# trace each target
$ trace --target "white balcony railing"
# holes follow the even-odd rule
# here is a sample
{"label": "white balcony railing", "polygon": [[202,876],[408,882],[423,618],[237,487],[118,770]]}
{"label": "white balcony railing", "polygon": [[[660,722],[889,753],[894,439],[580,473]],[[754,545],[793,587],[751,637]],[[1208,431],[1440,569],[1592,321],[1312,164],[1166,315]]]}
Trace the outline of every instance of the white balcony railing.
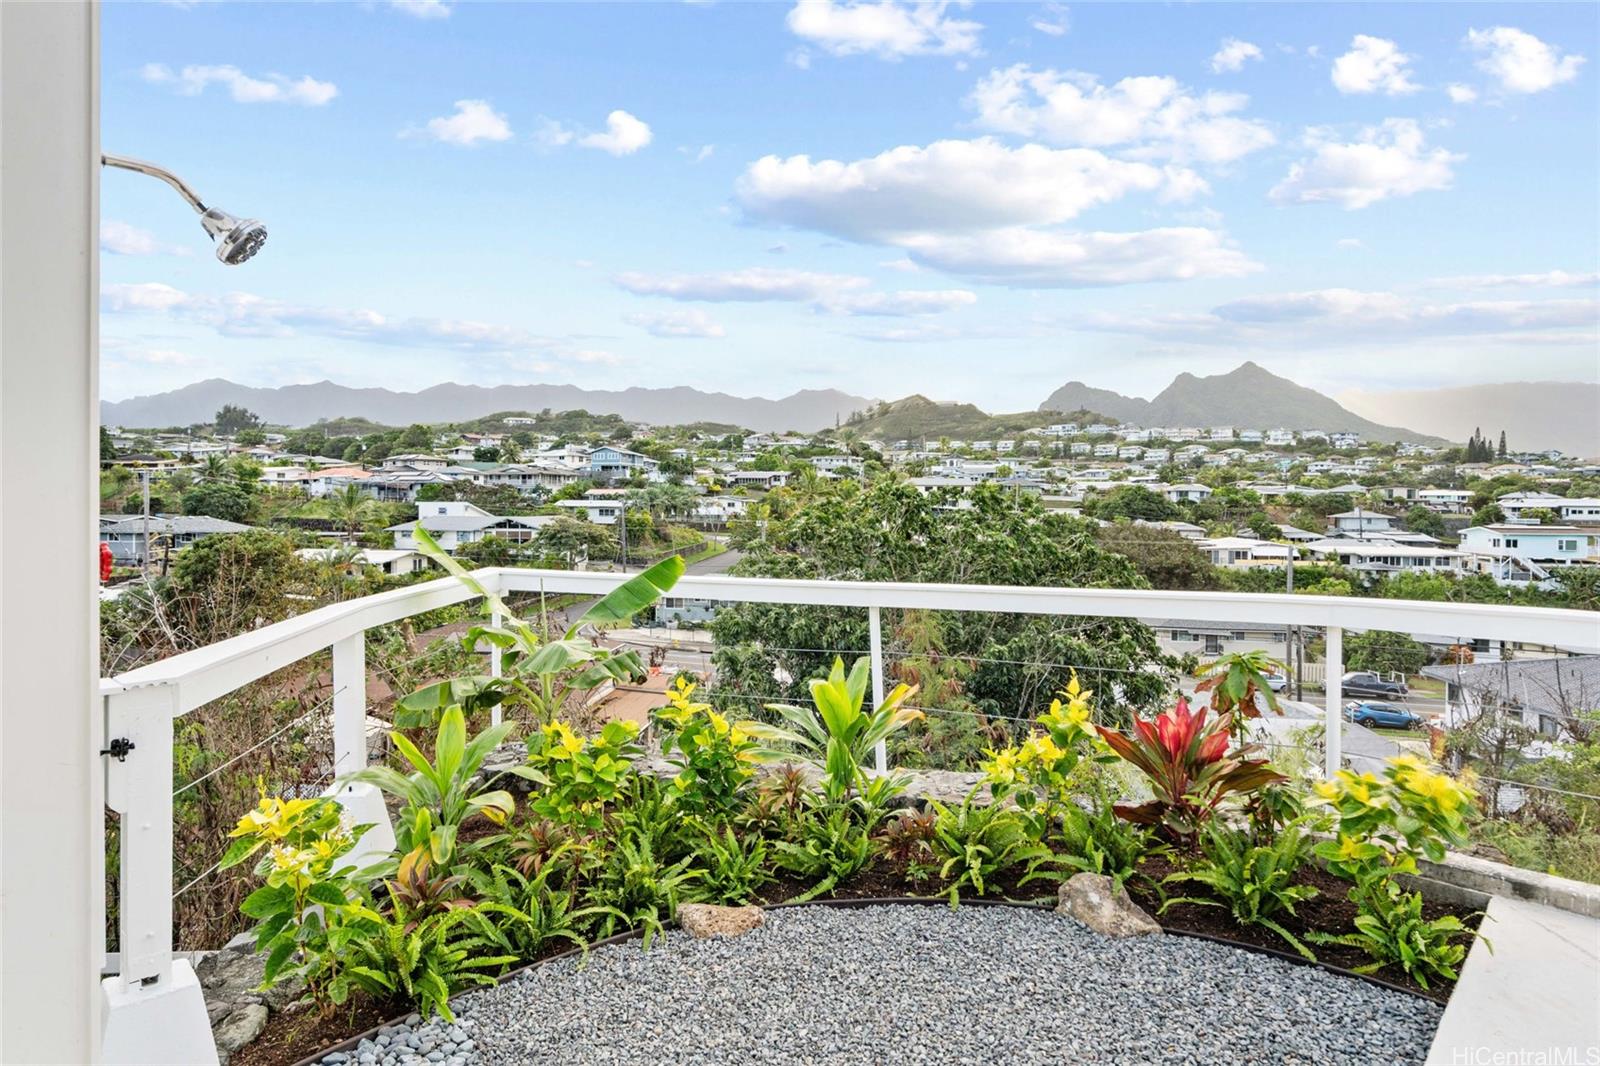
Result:
{"label": "white balcony railing", "polygon": [[[365,633],[372,628],[476,597],[462,583],[445,578],[327,607],[102,681],[106,739],[131,745],[125,758],[105,757],[107,806],[121,814],[119,889],[120,973],[107,980],[106,1061],[131,1061],[117,1046],[135,1032],[178,1033],[172,1011],[189,1016],[203,1008],[186,963],[175,969],[172,947],[173,720],[308,656],[332,649],[334,768],[339,776],[361,768],[367,758]],[[1600,620],[1594,613],[1556,609],[1295,595],[790,580],[689,576],[676,583],[672,595],[717,601],[867,608],[875,699],[882,699],[884,679],[880,613],[885,608],[1151,619],[1174,618],[1321,628],[1326,634],[1325,770],[1340,766],[1342,636],[1344,629],[1392,631],[1511,641],[1586,650],[1600,648]],[[504,568],[479,570],[475,576],[492,592],[602,595],[622,580],[613,574]],[[393,846],[378,795],[345,787],[337,797],[361,810],[360,821],[384,820],[364,843]],[[500,672],[498,650],[491,652],[491,672]]]}

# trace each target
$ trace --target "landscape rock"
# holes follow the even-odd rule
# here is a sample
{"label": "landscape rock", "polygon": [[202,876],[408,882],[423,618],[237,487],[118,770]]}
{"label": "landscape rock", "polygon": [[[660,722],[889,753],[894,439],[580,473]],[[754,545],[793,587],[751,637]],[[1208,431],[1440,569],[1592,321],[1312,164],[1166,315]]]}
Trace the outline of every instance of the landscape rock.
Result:
{"label": "landscape rock", "polygon": [[1084,872],[1075,875],[1059,887],[1056,913],[1067,915],[1081,922],[1093,931],[1109,937],[1119,938],[1161,933],[1161,927],[1145,911],[1132,901],[1125,889],[1108,876]]}
{"label": "landscape rock", "polygon": [[262,1004],[246,1004],[235,1009],[212,1031],[220,1062],[225,1064],[230,1056],[257,1038],[266,1026],[269,1014],[268,1008]]}
{"label": "landscape rock", "polygon": [[681,904],[678,909],[678,920],[682,928],[692,936],[699,939],[714,937],[738,937],[762,926],[766,920],[762,908],[753,906],[733,907],[704,904]]}

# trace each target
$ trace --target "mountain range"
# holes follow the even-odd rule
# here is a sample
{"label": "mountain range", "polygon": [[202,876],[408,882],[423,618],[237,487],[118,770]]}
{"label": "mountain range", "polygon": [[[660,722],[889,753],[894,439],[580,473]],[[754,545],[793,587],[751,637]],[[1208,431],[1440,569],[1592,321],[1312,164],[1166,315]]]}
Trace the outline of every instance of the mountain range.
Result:
{"label": "mountain range", "polygon": [[100,404],[102,425],[148,428],[208,423],[226,403],[245,407],[273,425],[306,426],[323,419],[358,417],[389,426],[463,421],[502,411],[585,410],[598,414],[617,414],[629,420],[653,424],[678,424],[695,421],[727,423],[762,431],[813,430],[829,427],[872,405],[871,400],[835,390],[803,390],[777,400],[703,391],[688,387],[590,390],[568,385],[503,385],[491,387],[445,383],[412,393],[381,388],[353,388],[328,381],[271,388],[248,387],[221,379],[209,379],[165,393]]}
{"label": "mountain range", "polygon": [[[1433,442],[1437,439],[1411,429],[1381,424],[1359,416],[1323,394],[1272,373],[1249,360],[1228,373],[1204,377],[1182,372],[1150,401],[1073,381],[1056,390],[1040,406],[1041,411],[1069,412],[1087,410],[1143,426],[1226,426],[1355,432],[1375,441]],[[1472,426],[1456,427],[1452,437],[1464,440]]]}

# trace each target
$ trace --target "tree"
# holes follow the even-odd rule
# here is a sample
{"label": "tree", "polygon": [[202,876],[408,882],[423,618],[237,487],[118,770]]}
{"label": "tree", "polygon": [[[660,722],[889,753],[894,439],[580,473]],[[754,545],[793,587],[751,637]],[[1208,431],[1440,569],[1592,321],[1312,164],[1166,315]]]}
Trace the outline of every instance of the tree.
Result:
{"label": "tree", "polygon": [[204,481],[214,481],[230,479],[230,469],[226,457],[216,453],[205,456],[197,475],[197,480]]}
{"label": "tree", "polygon": [[479,540],[467,543],[458,550],[457,555],[466,564],[476,567],[494,567],[511,565],[515,557],[512,544],[504,538],[489,533]]}
{"label": "tree", "polygon": [[418,502],[450,501],[454,500],[468,502],[493,515],[499,516],[532,514],[536,512],[545,493],[543,489],[530,488],[526,493],[511,485],[486,486],[470,482],[456,482],[445,484],[428,484],[418,491]]}
{"label": "tree", "polygon": [[[743,539],[745,555],[733,572],[749,576],[1070,587],[1143,588],[1149,585],[1129,559],[1098,545],[1093,524],[1046,508],[1036,497],[978,484],[963,498],[970,506],[952,510],[953,496],[942,492],[924,494],[905,482],[882,478],[867,485],[842,478],[799,491],[777,491],[766,497],[758,534]],[[1162,655],[1149,628],[1133,620],[1113,618],[1068,618],[937,611],[944,653],[975,664],[965,686],[966,698],[979,714],[1024,718],[1038,711],[1070,679],[1072,666],[1105,695],[1101,707],[1109,715],[1156,707],[1169,696],[1175,662]],[[825,676],[838,649],[853,652],[868,648],[868,620],[865,610],[774,604],[730,604],[719,609],[712,624],[718,647],[714,660],[717,692],[729,700],[803,699],[808,679]],[[903,626],[899,611],[884,611],[884,631],[897,634]],[[909,648],[890,646],[884,650],[891,660]]]}
{"label": "tree", "polygon": [[1437,538],[1444,537],[1446,530],[1442,517],[1436,512],[1419,504],[1409,508],[1404,517],[1404,524],[1408,530]]}
{"label": "tree", "polygon": [[473,456],[475,462],[494,463],[501,461],[502,455],[502,450],[494,446],[479,446],[474,449]]}
{"label": "tree", "polygon": [[1521,511],[1521,519],[1529,520],[1542,525],[1548,525],[1559,524],[1561,520],[1554,510],[1547,508],[1531,508]]}
{"label": "tree", "polygon": [[186,515],[203,515],[238,523],[244,522],[249,515],[254,495],[246,488],[230,481],[205,481],[191,487],[182,494],[181,507]]}
{"label": "tree", "polygon": [[260,426],[261,420],[256,414],[241,406],[226,404],[215,414],[214,423],[216,434],[224,436],[231,436],[243,430],[254,429]]}
{"label": "tree", "polygon": [[686,486],[675,484],[652,484],[628,494],[627,501],[630,506],[644,509],[658,525],[664,525],[668,519],[688,513],[694,506],[696,495]]}
{"label": "tree", "polygon": [[1402,633],[1377,630],[1348,634],[1344,643],[1344,658],[1348,669],[1384,673],[1416,674],[1430,660],[1427,646]]}
{"label": "tree", "polygon": [[395,442],[395,446],[403,452],[413,452],[422,451],[432,447],[434,434],[425,425],[415,424],[409,426],[403,431]]}
{"label": "tree", "polygon": [[105,426],[101,426],[99,430],[99,458],[103,461],[115,459],[118,454],[109,432]]}
{"label": "tree", "polygon": [[1247,518],[1245,525],[1252,533],[1264,540],[1276,540],[1281,534],[1279,527],[1265,511],[1256,511]]}
{"label": "tree", "polygon": [[1554,569],[1552,575],[1560,587],[1569,607],[1587,610],[1600,610],[1600,567],[1590,566],[1570,566]]}
{"label": "tree", "polygon": [[1128,485],[1117,488],[1095,503],[1093,515],[1105,519],[1139,519],[1149,521],[1176,520],[1182,516],[1182,512],[1177,506],[1162,495],[1142,486]]}
{"label": "tree", "polygon": [[243,429],[234,435],[236,443],[248,447],[263,445],[267,439],[264,431],[258,428]]}
{"label": "tree", "polygon": [[1491,503],[1477,509],[1472,516],[1472,525],[1477,526],[1489,525],[1504,522],[1505,516],[1503,511],[1498,504]]}
{"label": "tree", "polygon": [[535,544],[541,551],[558,555],[574,561],[585,558],[600,558],[613,556],[617,550],[617,540],[610,528],[567,515],[562,515],[540,529],[535,538]]}
{"label": "tree", "polygon": [[1215,568],[1191,541],[1168,529],[1119,521],[1097,529],[1096,538],[1101,546],[1128,558],[1152,587],[1160,589],[1212,589],[1220,586]]}
{"label": "tree", "polygon": [[1499,436],[1497,451],[1497,458],[1501,460],[1506,459],[1508,453],[1506,432],[1502,429]]}
{"label": "tree", "polygon": [[327,439],[325,433],[319,428],[311,427],[290,433],[284,443],[285,450],[290,453],[315,456],[323,454],[327,447]]}
{"label": "tree", "polygon": [[359,484],[353,482],[343,486],[323,499],[321,508],[326,516],[352,540],[374,516],[377,510],[377,502],[365,493]]}

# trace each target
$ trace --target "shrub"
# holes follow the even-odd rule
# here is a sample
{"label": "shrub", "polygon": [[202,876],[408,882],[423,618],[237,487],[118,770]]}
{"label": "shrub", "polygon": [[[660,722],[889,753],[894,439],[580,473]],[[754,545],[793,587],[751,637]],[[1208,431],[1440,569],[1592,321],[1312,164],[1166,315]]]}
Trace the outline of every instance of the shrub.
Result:
{"label": "shrub", "polygon": [[766,867],[768,852],[767,843],[758,836],[742,836],[729,827],[724,827],[720,833],[708,828],[694,853],[697,864],[705,872],[701,884],[705,897],[712,902],[728,905],[743,905],[754,899],[758,890],[772,879]]}
{"label": "shrub", "polygon": [[540,816],[593,831],[601,829],[604,807],[622,795],[631,776],[633,759],[642,752],[634,741],[639,728],[633,722],[618,720],[608,721],[593,739],[580,736],[561,720],[553,721],[529,737],[526,765],[511,771],[539,786],[529,802],[530,809]]}
{"label": "shrub", "polygon": [[841,804],[809,810],[798,822],[798,838],[793,841],[783,840],[776,843],[774,857],[780,867],[804,879],[815,879],[816,883],[808,890],[795,898],[794,902],[803,902],[832,891],[839,883],[864,869],[873,857],[873,843],[866,828],[859,824],[848,808]]}
{"label": "shrub", "polygon": [[470,876],[475,890],[482,901],[480,908],[499,926],[518,955],[524,959],[534,958],[554,941],[563,940],[577,947],[587,946],[581,931],[593,920],[604,912],[599,908],[576,908],[573,891],[553,887],[549,881],[556,868],[548,865],[530,876],[513,867],[498,864],[487,870],[473,870]]}
{"label": "shrub", "polygon": [[1304,957],[1315,962],[1314,954],[1280,923],[1281,916],[1295,914],[1295,905],[1316,895],[1316,888],[1293,883],[1296,873],[1311,858],[1312,842],[1299,825],[1284,828],[1269,845],[1253,844],[1247,835],[1211,824],[1203,837],[1204,859],[1193,868],[1168,876],[1163,883],[1193,882],[1207,887],[1216,898],[1176,897],[1163,902],[1162,911],[1179,902],[1225,907],[1240,925],[1259,925],[1276,933]]}
{"label": "shrub", "polygon": [[759,722],[741,722],[740,729],[771,746],[758,749],[757,757],[769,762],[783,762],[799,757],[822,770],[825,796],[829,803],[838,803],[854,788],[863,795],[870,788],[863,764],[876,744],[924,715],[903,705],[916,689],[901,683],[876,708],[862,710],[870,681],[870,661],[862,656],[846,676],[841,658],[836,658],[828,678],[809,682],[815,710],[774,704],[766,708],[779,714],[791,728]]}
{"label": "shrub", "polygon": [[697,686],[681,676],[668,692],[669,705],[654,712],[660,734],[662,755],[680,769],[670,784],[670,792],[677,805],[687,812],[725,819],[742,805],[742,791],[752,776],[755,742],[743,729],[733,726],[708,704],[690,701]]}
{"label": "shrub", "polygon": [[1097,743],[1091,716],[1092,691],[1081,688],[1075,671],[1065,689],[1053,700],[1048,711],[1036,719],[1042,730],[1035,730],[1019,744],[993,752],[982,765],[986,783],[995,801],[1012,796],[1023,811],[1037,815],[1036,835],[1040,836],[1072,805],[1070,776],[1085,759],[1110,760]]}
{"label": "shrub", "polygon": [[1133,737],[1097,725],[1100,736],[1112,750],[1144,774],[1156,798],[1135,806],[1115,806],[1116,814],[1136,823],[1153,825],[1177,842],[1189,843],[1230,794],[1249,793],[1285,778],[1271,769],[1266,760],[1250,758],[1256,751],[1248,745],[1229,752],[1230,715],[1221,715],[1207,723],[1205,707],[1191,711],[1184,699],[1150,723],[1135,715]]}
{"label": "shrub", "polygon": [[1118,817],[1109,803],[1101,802],[1092,810],[1085,810],[1073,803],[1064,809],[1059,836],[1055,842],[1058,858],[1062,864],[1078,871],[1109,876],[1120,887],[1137,872],[1138,864],[1153,850],[1150,832],[1142,827]]}
{"label": "shrub", "polygon": [[455,1019],[449,1007],[450,996],[469,987],[493,984],[497,974],[518,957],[507,937],[484,912],[475,908],[443,910],[414,923],[407,923],[362,906],[356,915],[360,920],[335,929],[331,946],[349,961],[340,976],[345,994],[352,985],[384,1001],[402,995],[427,1017],[436,1013],[452,1024]]}
{"label": "shrub", "polygon": [[586,902],[598,908],[602,916],[600,936],[609,936],[623,925],[643,929],[645,946],[675,917],[678,903],[695,898],[693,881],[703,876],[701,871],[690,869],[690,859],[685,858],[671,864],[658,856],[650,840],[635,833],[624,833],[616,838],[587,889]]}
{"label": "shrub", "polygon": [[997,875],[1020,865],[1029,863],[1031,875],[1053,855],[1030,834],[1028,823],[1019,813],[998,803],[984,805],[974,804],[974,794],[969,794],[958,807],[932,803],[936,816],[932,846],[936,861],[941,859],[940,876],[950,882],[948,892],[952,908],[957,905],[960,891],[965,885],[977,896],[985,895]]}

